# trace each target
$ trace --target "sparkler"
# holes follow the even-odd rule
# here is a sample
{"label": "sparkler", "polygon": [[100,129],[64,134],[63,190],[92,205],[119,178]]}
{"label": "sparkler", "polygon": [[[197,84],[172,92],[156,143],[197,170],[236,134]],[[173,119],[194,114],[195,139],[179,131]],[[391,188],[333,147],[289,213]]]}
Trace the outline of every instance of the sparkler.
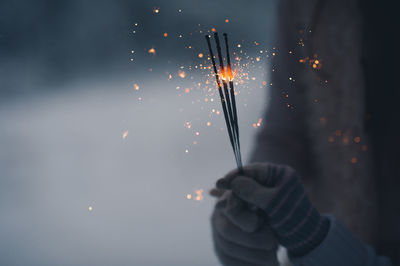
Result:
{"label": "sparkler", "polygon": [[[239,134],[238,121],[234,88],[229,51],[228,38],[226,33],[222,34],[224,35],[227,63],[227,67],[224,66],[222,51],[218,34],[216,31],[214,34],[217,49],[217,53],[219,61],[220,73],[218,72],[215,60],[213,51],[211,45],[211,37],[208,35],[205,36],[206,38],[212,62],[217,84],[218,89],[221,100],[222,107],[226,124],[230,141],[234,154],[239,171],[242,172],[242,164],[240,147]],[[229,83],[229,92],[228,89],[228,81]]]}

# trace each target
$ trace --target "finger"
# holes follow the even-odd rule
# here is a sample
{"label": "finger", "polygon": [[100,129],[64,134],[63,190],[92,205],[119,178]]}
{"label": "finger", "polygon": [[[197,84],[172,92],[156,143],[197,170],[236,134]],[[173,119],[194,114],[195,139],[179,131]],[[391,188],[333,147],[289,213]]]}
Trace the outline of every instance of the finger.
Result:
{"label": "finger", "polygon": [[232,195],[232,191],[230,190],[224,190],[224,192],[218,200],[215,207],[217,209],[222,209],[226,208],[229,197]]}
{"label": "finger", "polygon": [[218,180],[216,184],[217,188],[226,189],[231,189],[231,184],[234,179],[239,176],[245,176],[253,178],[261,184],[268,186],[274,186],[277,181],[281,179],[284,173],[292,170],[290,167],[272,164],[270,163],[254,163],[243,167],[243,171],[240,173],[238,169],[234,169],[222,178]]}
{"label": "finger", "polygon": [[231,171],[222,178],[218,180],[217,179],[216,186],[217,188],[222,189],[230,189],[230,184],[233,179],[240,174],[238,169],[235,169]]}
{"label": "finger", "polygon": [[224,214],[230,221],[241,229],[246,232],[254,232],[261,227],[263,221],[261,219],[265,217],[259,217],[256,212],[250,210],[248,204],[242,200],[233,193],[229,193],[231,194],[227,200],[226,207],[222,209]]}
{"label": "finger", "polygon": [[255,248],[265,250],[276,250],[276,243],[274,235],[270,227],[267,225],[262,226],[259,230],[251,233],[248,233],[242,230],[237,226],[232,223],[221,211],[216,210],[213,214],[211,219],[213,229],[226,239],[232,242],[251,248]]}
{"label": "finger", "polygon": [[276,192],[276,188],[269,188],[262,185],[257,182],[257,181],[247,177],[238,177],[231,183],[232,190],[239,198],[248,203],[254,205],[263,210],[267,210],[268,205],[270,201],[273,197]]}
{"label": "finger", "polygon": [[215,197],[219,198],[220,197],[222,196],[225,191],[224,189],[213,188],[209,191],[209,195]]}
{"label": "finger", "polygon": [[214,232],[214,236],[213,234],[215,244],[223,253],[233,258],[249,263],[265,265],[267,263],[274,265],[277,265],[277,259],[275,251],[268,251],[257,249],[253,249],[243,246],[237,244],[223,238],[218,233]]}

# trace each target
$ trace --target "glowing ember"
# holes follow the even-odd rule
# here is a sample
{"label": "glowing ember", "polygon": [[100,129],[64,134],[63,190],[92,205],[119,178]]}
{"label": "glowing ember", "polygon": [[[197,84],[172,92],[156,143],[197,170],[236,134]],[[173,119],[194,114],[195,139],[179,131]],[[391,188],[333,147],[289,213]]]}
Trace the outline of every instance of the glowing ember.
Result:
{"label": "glowing ember", "polygon": [[196,195],[195,200],[197,201],[201,201],[203,198],[203,189],[200,189],[195,191]]}
{"label": "glowing ember", "polygon": [[211,31],[214,32],[217,30],[214,28],[212,28]]}
{"label": "glowing ember", "polygon": [[229,19],[227,19],[226,18],[225,23],[229,23]]}
{"label": "glowing ember", "polygon": [[185,71],[181,70],[178,71],[178,76],[182,78],[182,79],[186,77],[186,75]]}
{"label": "glowing ember", "polygon": [[166,32],[162,35],[165,37],[169,36],[168,35],[168,33]]}
{"label": "glowing ember", "polygon": [[203,56],[203,53],[199,53],[198,56],[199,58],[203,58],[204,54]]}
{"label": "glowing ember", "polygon": [[355,164],[359,161],[358,160],[356,157],[352,157],[350,161],[351,161],[351,163]]}
{"label": "glowing ember", "polygon": [[136,84],[133,84],[134,89],[137,91],[138,91],[140,87],[135,83]]}
{"label": "glowing ember", "polygon": [[262,122],[262,118],[259,118],[257,122],[258,123],[253,123],[253,127],[256,128],[260,127]]}
{"label": "glowing ember", "polygon": [[320,69],[322,66],[320,60],[316,59],[317,55],[314,55],[314,59],[313,59],[309,57],[304,58],[299,60],[300,63],[305,63],[311,65],[313,69]]}
{"label": "glowing ember", "polygon": [[362,151],[365,152],[368,150],[368,146],[366,145],[362,145]]}
{"label": "glowing ember", "polygon": [[155,55],[156,54],[156,50],[153,48],[152,48],[148,50],[148,53],[151,54]]}
{"label": "glowing ember", "polygon": [[128,135],[129,131],[128,133],[128,130],[125,130],[122,134],[122,139],[126,139]]}
{"label": "glowing ember", "polygon": [[[236,69],[232,71],[230,68],[230,67],[229,65],[227,70],[226,68],[224,72],[221,71],[220,76],[223,80],[226,80],[233,81],[233,80],[236,76],[238,72],[238,70]],[[229,74],[229,78],[228,80],[228,76]]]}
{"label": "glowing ember", "polygon": [[185,122],[185,124],[184,124],[186,128],[190,129],[191,127],[191,122]]}

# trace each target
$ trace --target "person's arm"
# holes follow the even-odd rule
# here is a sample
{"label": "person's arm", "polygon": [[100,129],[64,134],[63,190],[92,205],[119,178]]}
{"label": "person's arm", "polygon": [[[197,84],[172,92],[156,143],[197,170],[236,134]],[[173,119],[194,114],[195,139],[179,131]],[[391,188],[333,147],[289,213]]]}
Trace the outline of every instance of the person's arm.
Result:
{"label": "person's arm", "polygon": [[343,224],[330,215],[325,216],[330,220],[330,227],[326,236],[322,242],[307,254],[299,257],[291,256],[290,259],[294,266],[318,266],[322,265],[327,266],[389,266],[393,265],[387,257],[377,256],[372,248],[364,244],[351,233]]}
{"label": "person's arm", "polygon": [[[223,178],[217,181],[217,188],[232,191],[231,195],[258,208],[261,213],[266,215],[267,219],[261,221],[271,229],[276,240],[288,250],[289,257],[295,266],[332,266],[390,266],[391,264],[388,258],[376,256],[373,250],[359,240],[344,226],[331,216],[321,215],[310,201],[300,178],[291,167],[266,163],[259,163],[245,166],[242,174],[237,170],[232,171]],[[235,209],[235,215],[229,218],[232,223],[239,223],[245,216],[247,220],[258,221],[250,218],[255,215],[245,208],[241,209]],[[252,235],[246,234],[249,239],[256,236],[253,231]]]}

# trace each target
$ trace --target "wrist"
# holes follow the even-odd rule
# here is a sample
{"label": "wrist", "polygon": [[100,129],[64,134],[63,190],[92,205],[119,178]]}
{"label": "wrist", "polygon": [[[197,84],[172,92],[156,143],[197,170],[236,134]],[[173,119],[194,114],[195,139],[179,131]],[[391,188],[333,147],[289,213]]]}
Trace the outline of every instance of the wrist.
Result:
{"label": "wrist", "polygon": [[266,209],[269,217],[269,223],[275,233],[280,244],[288,249],[289,253],[294,256],[300,256],[309,252],[321,243],[329,230],[329,219],[321,215],[312,204],[307,195],[306,191],[297,176],[291,178],[279,186],[275,195],[269,203],[269,205]]}
{"label": "wrist", "polygon": [[287,248],[288,252],[291,256],[302,256],[310,252],[322,242],[325,238],[329,230],[330,224],[329,219],[323,216],[322,217],[314,207],[308,216],[304,221],[299,221],[299,226],[292,231],[280,236],[279,239],[281,245]]}

